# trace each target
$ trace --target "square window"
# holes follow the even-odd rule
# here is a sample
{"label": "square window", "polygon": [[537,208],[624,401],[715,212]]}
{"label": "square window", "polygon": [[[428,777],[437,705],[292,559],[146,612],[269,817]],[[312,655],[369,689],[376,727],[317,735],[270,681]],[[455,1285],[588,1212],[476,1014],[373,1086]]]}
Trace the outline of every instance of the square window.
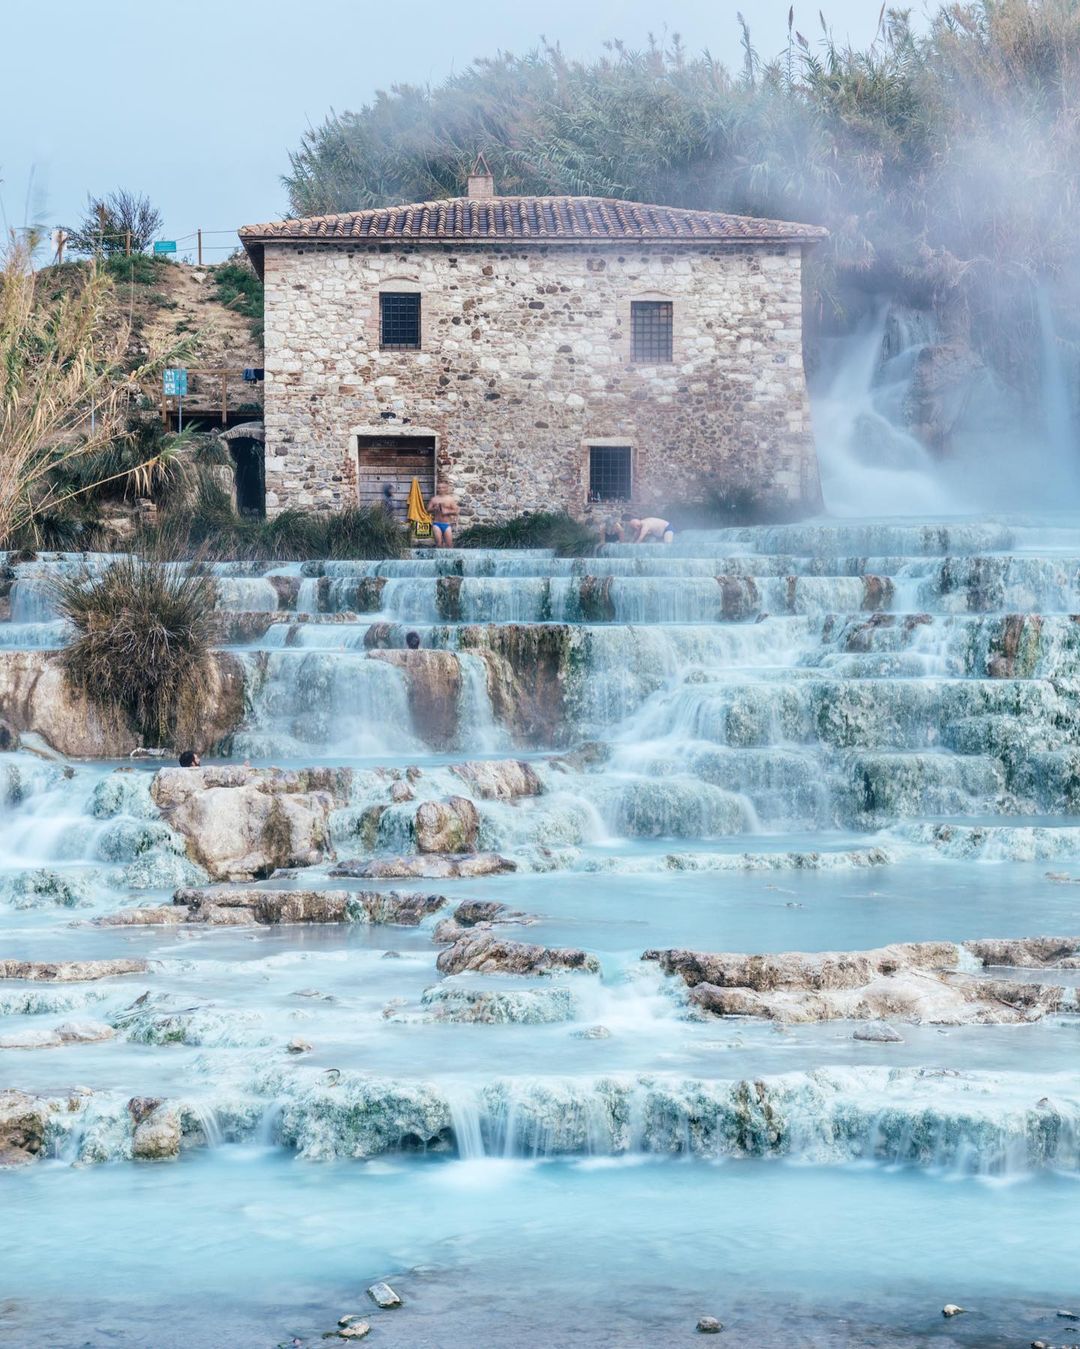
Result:
{"label": "square window", "polygon": [[673,304],[669,301],[631,301],[632,358],[635,362],[648,363],[658,363],[671,362],[673,358]]}
{"label": "square window", "polygon": [[420,295],[415,293],[382,292],[380,296],[380,347],[385,350],[419,350],[421,345],[420,306]]}
{"label": "square window", "polygon": [[590,451],[590,471],[589,500],[628,500],[631,495],[631,446],[591,446]]}

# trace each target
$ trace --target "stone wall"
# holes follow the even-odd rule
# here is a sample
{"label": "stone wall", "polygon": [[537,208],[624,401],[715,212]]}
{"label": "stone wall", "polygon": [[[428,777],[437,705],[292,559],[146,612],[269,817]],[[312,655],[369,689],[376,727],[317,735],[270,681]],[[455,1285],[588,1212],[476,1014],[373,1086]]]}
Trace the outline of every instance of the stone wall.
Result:
{"label": "stone wall", "polygon": [[[819,489],[802,360],[801,248],[797,246],[464,246],[359,245],[352,247],[278,243],[266,246],[266,501],[269,515],[288,507],[329,510],[356,502],[356,435],[391,430],[436,436],[438,464],[458,494],[465,520],[498,520],[527,509],[563,507],[579,514],[586,506],[590,439],[632,445],[635,505],[663,511],[700,496],[702,478],[716,477],[756,487],[775,499],[816,507]],[[674,306],[674,360],[668,364],[639,365],[630,360],[630,306],[633,299],[670,299]],[[379,351],[379,288],[421,290],[422,351]]]}

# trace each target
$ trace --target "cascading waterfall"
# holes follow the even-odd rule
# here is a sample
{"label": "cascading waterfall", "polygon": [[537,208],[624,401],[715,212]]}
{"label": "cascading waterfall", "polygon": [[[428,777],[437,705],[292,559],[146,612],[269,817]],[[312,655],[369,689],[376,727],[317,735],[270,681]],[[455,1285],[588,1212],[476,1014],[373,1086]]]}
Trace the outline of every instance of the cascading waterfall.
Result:
{"label": "cascading waterfall", "polygon": [[1025,509],[1040,511],[1075,510],[1080,503],[1080,443],[1076,392],[1071,386],[1046,282],[1032,288],[1039,377],[1037,411],[1033,412],[971,353],[965,375],[938,396],[944,404],[936,410],[949,444],[939,455],[930,451],[913,428],[920,362],[950,351],[931,314],[883,306],[849,335],[827,340],[812,405],[826,507],[836,516],[943,514]]}
{"label": "cascading waterfall", "polygon": [[[892,519],[682,532],[672,547],[609,546],[599,558],[557,559],[545,553],[429,552],[391,561],[220,566],[222,619],[244,680],[245,708],[224,765],[240,775],[280,769],[329,799],[317,856],[259,862],[230,881],[212,870],[217,832],[238,827],[228,786],[214,787],[194,835],[158,802],[155,760],[121,764],[51,761],[38,741],[0,755],[0,960],[16,962],[128,961],[122,972],[60,980],[0,979],[0,1040],[11,1085],[41,1111],[41,1157],[11,1176],[5,1211],[36,1257],[11,1256],[27,1287],[58,1260],[72,1212],[91,1202],[102,1241],[117,1241],[169,1198],[169,1279],[194,1287],[211,1241],[224,1269],[243,1284],[241,1242],[270,1264],[285,1229],[291,1264],[279,1279],[323,1287],[326,1261],[358,1213],[395,1226],[388,1248],[363,1247],[364,1277],[440,1264],[459,1272],[462,1199],[468,1197],[470,1285],[493,1297],[506,1250],[532,1238],[568,1288],[582,1262],[598,1261],[591,1285],[631,1289],[654,1277],[658,1250],[633,1247],[633,1232],[662,1230],[683,1262],[662,1265],[665,1284],[695,1298],[712,1275],[694,1265],[702,1233],[729,1211],[771,1251],[792,1235],[791,1215],[812,1203],[824,1236],[801,1256],[824,1326],[851,1297],[842,1280],[874,1241],[882,1212],[941,1247],[967,1241],[954,1286],[935,1287],[940,1262],[897,1291],[894,1248],[859,1289],[880,1324],[901,1335],[953,1296],[977,1305],[959,1275],[989,1259],[998,1301],[1030,1294],[1065,1307],[1077,1252],[1066,1223],[1045,1243],[1046,1220],[1080,1175],[1079,975],[1074,959],[1018,971],[987,968],[957,942],[1080,933],[1076,663],[1080,655],[1080,528],[1074,521]],[[891,1035],[857,1039],[870,1017],[719,1016],[645,952],[851,952],[933,941],[961,954],[940,982],[995,990],[971,1017],[889,1016]],[[463,938],[589,953],[598,969],[442,972],[435,960]],[[18,661],[47,662],[31,633],[51,619],[35,598],[71,558],[14,564],[12,617],[0,639]],[[889,380],[866,378],[878,419],[893,415],[918,344],[933,334],[889,332]],[[97,1296],[96,1272],[68,1239],[57,1307]],[[284,892],[340,906],[326,922],[267,919]],[[764,1254],[742,1275],[740,1295],[764,1308],[779,1276]],[[141,1280],[161,1305],[173,1305],[160,1272]],[[1001,1218],[987,1194],[1010,1204],[1008,1261]],[[301,809],[285,794],[274,837]],[[888,473],[923,473],[915,452]],[[205,902],[214,921],[176,920]],[[856,1245],[840,1241],[841,1208]]]}

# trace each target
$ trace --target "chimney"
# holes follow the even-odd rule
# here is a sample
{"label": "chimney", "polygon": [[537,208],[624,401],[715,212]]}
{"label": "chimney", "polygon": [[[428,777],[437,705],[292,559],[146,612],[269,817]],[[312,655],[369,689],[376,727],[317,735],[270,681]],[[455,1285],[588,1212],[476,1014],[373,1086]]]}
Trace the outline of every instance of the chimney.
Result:
{"label": "chimney", "polygon": [[495,195],[495,188],[494,177],[482,151],[478,155],[468,179],[467,195],[469,200],[476,201],[491,200]]}

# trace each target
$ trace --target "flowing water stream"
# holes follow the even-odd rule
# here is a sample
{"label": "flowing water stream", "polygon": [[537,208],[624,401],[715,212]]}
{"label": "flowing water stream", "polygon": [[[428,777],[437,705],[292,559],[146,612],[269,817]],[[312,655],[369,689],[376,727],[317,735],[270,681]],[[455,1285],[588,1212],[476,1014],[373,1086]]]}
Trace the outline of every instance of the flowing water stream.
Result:
{"label": "flowing water stream", "polygon": [[[741,952],[861,950],[890,943],[1080,934],[1080,523],[1044,519],[837,521],[683,534],[673,547],[610,546],[599,559],[561,560],[542,552],[417,554],[394,562],[220,567],[220,602],[231,651],[246,672],[247,711],[230,749],[235,763],[352,769],[330,819],[333,857],[256,888],[441,893],[450,903],[415,926],[370,924],[108,926],[95,921],[129,908],[171,905],[175,890],[207,880],[151,796],[155,762],[66,762],[24,749],[0,754],[0,958],[27,961],[147,959],[147,970],[89,982],[0,981],[1,1087],[71,1102],[51,1116],[41,1157],[1,1175],[0,1342],[22,1345],[315,1345],[344,1312],[371,1312],[372,1345],[693,1344],[698,1315],[718,1315],[733,1341],[769,1345],[1013,1345],[1076,1340],[1056,1310],[1080,1310],[1080,1237],[1073,1217],[1080,1171],[1080,1018],[1071,1005],[1027,1024],[897,1024],[899,1042],[855,1040],[853,1020],[780,1022],[702,1014],[644,952],[656,948]],[[497,900],[523,916],[497,928],[501,937],[595,954],[599,974],[439,974],[434,928],[461,899]],[[501,874],[414,880],[330,876],[335,859],[416,859],[416,797],[470,797],[480,818],[476,846],[515,865]],[[552,716],[527,736],[494,695],[486,659],[509,627],[559,655]],[[459,662],[455,714],[437,738],[418,715],[403,668],[372,653],[402,650],[407,630]],[[33,651],[63,642],[44,582],[74,558],[19,563],[0,646]],[[133,1159],[133,1099],[173,1102],[184,1133],[179,1160]],[[453,772],[460,761],[517,756],[532,766],[536,793],[491,800]],[[406,1300],[395,1312],[375,1310],[363,1289],[385,1276]],[[112,1039],[56,1041],[59,1026],[110,1026]],[[453,1010],[487,993],[491,1017],[465,1022]],[[1080,968],[1061,968],[1053,982],[1076,989]],[[390,782],[415,789],[388,804]]]}

